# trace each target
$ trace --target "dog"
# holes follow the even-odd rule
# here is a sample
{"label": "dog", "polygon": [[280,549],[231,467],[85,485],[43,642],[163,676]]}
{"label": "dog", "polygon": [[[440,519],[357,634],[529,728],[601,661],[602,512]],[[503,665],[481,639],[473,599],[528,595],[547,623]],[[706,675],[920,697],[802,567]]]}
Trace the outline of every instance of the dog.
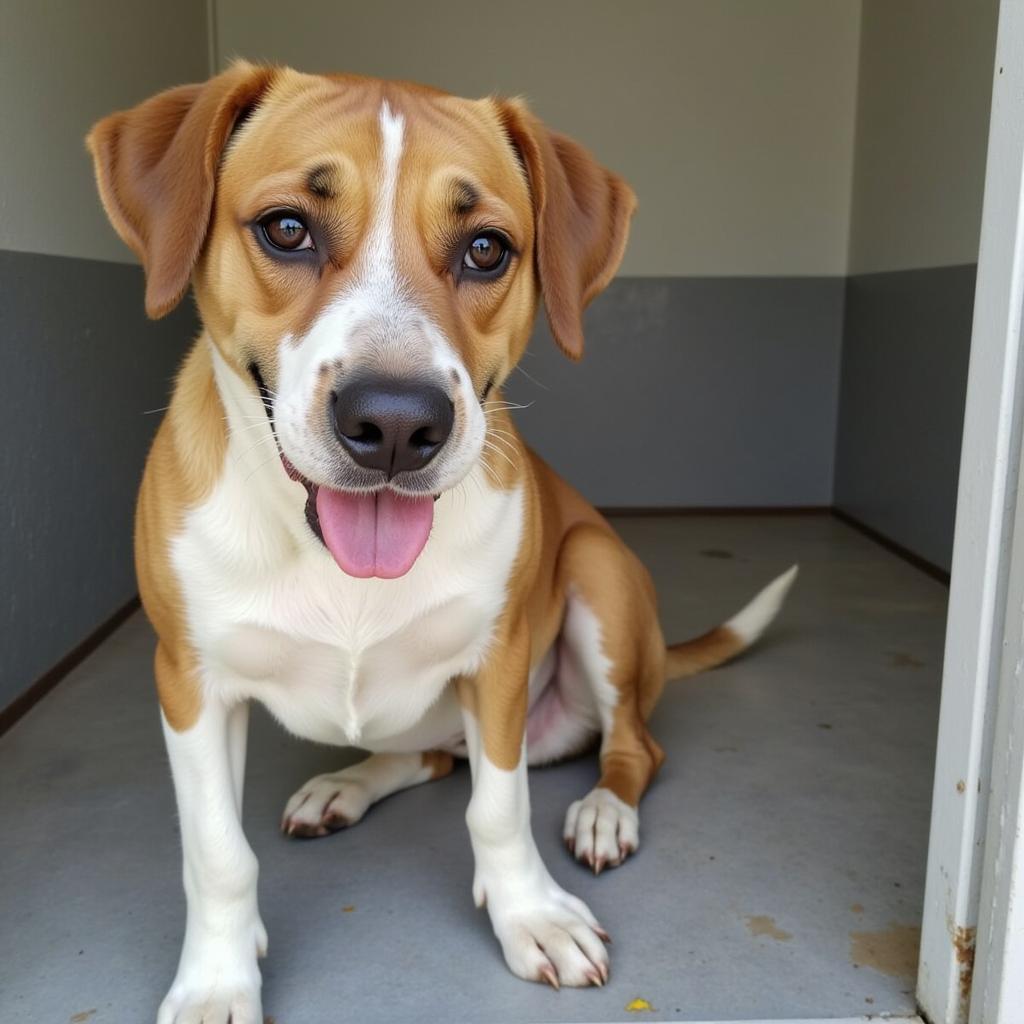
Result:
{"label": "dog", "polygon": [[571,360],[583,354],[583,308],[611,281],[623,255],[636,198],[628,185],[575,142],[546,128],[519,99],[464,100],[421,85],[236,63],[206,83],[172,89],[96,123],[87,138],[102,202],[116,231],[144,264],[146,313],[163,317],[193,288],[203,326],[177,377],[171,403],[148,456],[137,507],[135,549],[141,598],[158,638],[154,670],[182,832],[187,924],[178,971],[158,1013],[158,1022],[262,1022],[259,958],[268,946],[257,905],[257,864],[240,824],[249,701],[259,700],[296,736],[369,750],[365,762],[309,780],[287,804],[281,825],[289,836],[321,836],[358,822],[372,802],[448,773],[456,757],[469,759],[473,790],[466,816],[475,862],[472,896],[487,912],[509,968],[521,978],[557,986],[603,985],[609,977],[607,934],[584,903],[558,886],[541,860],[531,832],[526,767],[569,758],[600,742],[600,781],[567,810],[563,839],[574,857],[597,872],[621,864],[639,845],[638,802],[665,757],[645,724],[667,680],[718,665],[755,642],[780,608],[797,567],[775,580],[731,621],[692,641],[665,647],[649,574],[598,513],[522,442],[500,390],[525,350],[541,299],[556,343]]}

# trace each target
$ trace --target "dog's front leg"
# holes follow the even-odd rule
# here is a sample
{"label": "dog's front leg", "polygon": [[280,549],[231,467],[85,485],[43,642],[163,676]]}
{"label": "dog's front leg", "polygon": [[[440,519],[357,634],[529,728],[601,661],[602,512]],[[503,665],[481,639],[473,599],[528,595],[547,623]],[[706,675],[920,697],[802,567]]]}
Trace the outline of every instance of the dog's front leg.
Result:
{"label": "dog's front leg", "polygon": [[186,933],[176,977],[158,1012],[158,1024],[227,1024],[263,1024],[257,956],[266,952],[266,935],[257,908],[257,862],[241,828],[241,778],[244,767],[246,713],[244,706],[229,707],[206,697],[195,723],[178,732],[163,718],[164,730],[177,799],[184,858],[184,886],[187,902]]}
{"label": "dog's front leg", "polygon": [[523,979],[575,986],[602,985],[608,978],[607,936],[583,901],[564,891],[552,878],[541,859],[531,831],[525,742],[530,648],[525,618],[500,632],[478,675],[458,681],[474,788],[466,817],[475,857],[474,898],[478,906],[486,906],[506,960],[512,972]]}

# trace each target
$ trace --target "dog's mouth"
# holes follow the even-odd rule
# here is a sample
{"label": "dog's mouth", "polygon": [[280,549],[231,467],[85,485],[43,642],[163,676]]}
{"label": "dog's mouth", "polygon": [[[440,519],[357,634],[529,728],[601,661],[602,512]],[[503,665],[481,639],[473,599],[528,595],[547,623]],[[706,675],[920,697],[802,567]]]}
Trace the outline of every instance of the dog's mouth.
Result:
{"label": "dog's mouth", "polygon": [[306,489],[305,518],[314,535],[322,542],[343,572],[353,577],[394,579],[405,575],[411,569],[426,545],[433,524],[435,495],[401,493],[389,487],[370,491],[355,491],[335,489],[311,481],[297,469],[280,447],[274,423],[272,401],[258,368],[253,364],[249,369],[260,393],[283,467],[290,478],[302,484]]}
{"label": "dog's mouth", "polygon": [[370,492],[336,490],[313,482],[304,477],[279,449],[281,460],[288,475],[306,487],[305,517],[310,528],[326,547],[342,571],[353,577],[394,579],[405,575],[413,566],[426,544],[433,524],[435,495],[411,496],[388,488]]}

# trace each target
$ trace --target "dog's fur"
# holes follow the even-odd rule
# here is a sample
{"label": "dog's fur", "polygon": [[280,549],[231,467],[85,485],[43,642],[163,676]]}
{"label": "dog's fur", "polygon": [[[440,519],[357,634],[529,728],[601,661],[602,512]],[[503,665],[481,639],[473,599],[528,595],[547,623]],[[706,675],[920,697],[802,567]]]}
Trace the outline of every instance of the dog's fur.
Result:
{"label": "dog's fur", "polygon": [[[178,377],[171,405],[149,455],[138,504],[135,554],[143,602],[157,633],[156,678],[180,814],[188,917],[179,970],[159,1013],[159,1022],[262,1022],[258,957],[267,948],[256,900],[257,863],[240,827],[248,700],[259,699],[295,734],[373,752],[360,765],[306,782],[284,809],[286,833],[313,837],[356,822],[376,799],[450,772],[453,756],[469,757],[474,784],[467,819],[476,863],[473,896],[487,908],[509,967],[522,978],[564,985],[602,984],[609,974],[604,932],[585,905],[556,885],[541,861],[530,830],[527,766],[576,755],[600,738],[600,782],[567,810],[564,837],[570,852],[597,871],[619,864],[638,847],[638,803],[664,756],[644,724],[667,680],[718,664],[753,642],[777,612],[795,570],[778,579],[733,620],[697,640],[665,649],[648,574],[597,513],[522,443],[499,389],[524,351],[541,297],[557,344],[573,359],[583,352],[581,312],[618,269],[635,203],[631,189],[572,141],[543,127],[520,101],[459,99],[421,86],[237,64],[207,83],[174,89],[96,124],[89,137],[100,193],[112,223],[146,267],[146,311],[161,317],[193,286],[204,326]],[[427,467],[387,486],[437,495],[432,533],[411,571],[396,579],[355,579],[338,568],[307,516],[313,488],[366,487],[331,432],[325,410],[341,383],[368,369],[402,379],[445,380],[455,417],[451,437]],[[296,262],[275,257],[260,246],[252,224],[278,207],[299,211],[314,231],[316,254]],[[492,280],[460,280],[451,256],[483,228],[499,228],[511,242],[508,268]]]}

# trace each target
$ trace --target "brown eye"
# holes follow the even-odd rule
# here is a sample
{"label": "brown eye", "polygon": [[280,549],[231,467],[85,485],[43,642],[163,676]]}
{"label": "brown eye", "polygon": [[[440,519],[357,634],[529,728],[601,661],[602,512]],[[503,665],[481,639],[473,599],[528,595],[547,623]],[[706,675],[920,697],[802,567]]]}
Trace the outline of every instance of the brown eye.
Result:
{"label": "brown eye", "polygon": [[277,212],[261,221],[261,229],[266,239],[272,247],[285,251],[294,251],[313,248],[312,238],[304,221],[294,213],[285,213]]}
{"label": "brown eye", "polygon": [[484,232],[474,237],[469,244],[463,259],[463,264],[465,268],[487,274],[493,274],[503,268],[509,251],[507,243],[497,234],[493,232]]}

